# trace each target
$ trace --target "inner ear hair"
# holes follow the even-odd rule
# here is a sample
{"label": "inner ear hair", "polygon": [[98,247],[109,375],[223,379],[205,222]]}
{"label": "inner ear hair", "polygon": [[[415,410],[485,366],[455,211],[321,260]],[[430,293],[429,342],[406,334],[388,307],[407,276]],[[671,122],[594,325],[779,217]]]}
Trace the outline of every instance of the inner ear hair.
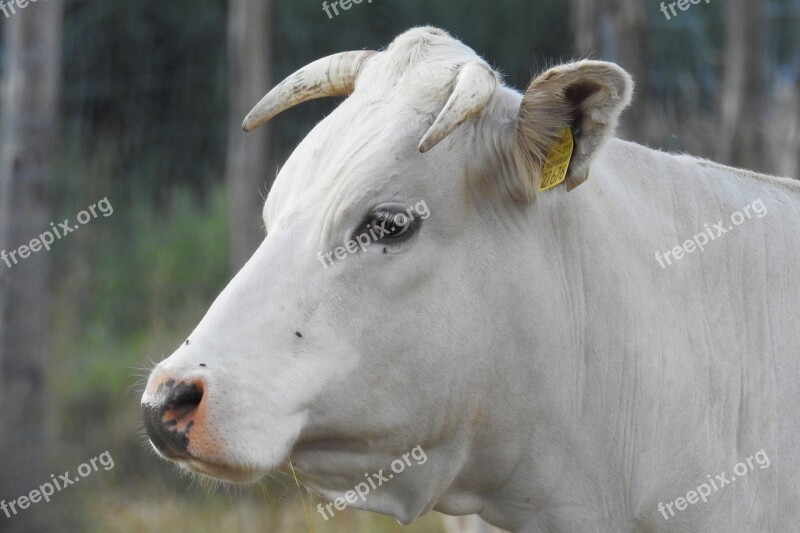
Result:
{"label": "inner ear hair", "polygon": [[620,113],[630,102],[633,85],[631,78],[623,69],[612,63],[596,61],[580,61],[550,69],[532,81],[524,95],[519,109],[513,158],[524,182],[520,184],[522,197],[530,201],[539,188],[543,164],[564,126],[571,126],[574,139],[574,149],[566,180],[567,190],[572,189],[587,179],[591,158],[604,141],[613,135]]}
{"label": "inner ear hair", "polygon": [[568,125],[572,127],[574,136],[580,136],[584,115],[584,111],[581,105],[587,98],[601,89],[600,85],[591,80],[582,80],[574,84],[564,88],[564,96],[572,107],[571,120]]}

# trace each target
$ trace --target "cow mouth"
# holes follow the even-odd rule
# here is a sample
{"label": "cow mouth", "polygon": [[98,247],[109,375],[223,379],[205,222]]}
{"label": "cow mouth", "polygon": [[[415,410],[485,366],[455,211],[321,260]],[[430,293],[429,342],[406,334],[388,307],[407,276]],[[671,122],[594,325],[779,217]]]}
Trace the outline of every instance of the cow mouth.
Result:
{"label": "cow mouth", "polygon": [[254,483],[266,474],[262,470],[241,465],[231,464],[227,464],[190,457],[191,458],[171,459],[183,468],[197,474],[207,476],[219,481],[242,484]]}
{"label": "cow mouth", "polygon": [[324,484],[325,476],[322,472],[329,472],[328,468],[332,463],[336,463],[336,456],[351,456],[357,453],[357,450],[365,450],[363,440],[356,438],[315,436],[298,440],[292,448],[290,459],[297,472],[302,474],[304,481],[316,481]]}
{"label": "cow mouth", "polygon": [[211,478],[216,481],[220,481],[229,483],[244,484],[253,483],[261,479],[267,472],[261,469],[241,464],[227,463],[200,458],[190,454],[180,457],[171,457],[164,454],[154,446],[151,447],[157,452],[155,453],[164,459],[177,465],[184,470],[200,476],[205,476]]}
{"label": "cow mouth", "polygon": [[362,439],[339,436],[314,436],[299,439],[292,448],[291,456],[299,460],[304,464],[306,459],[318,459],[329,454],[344,453],[359,449],[365,444]]}
{"label": "cow mouth", "polygon": [[312,439],[298,440],[293,447],[293,453],[316,452],[329,451],[346,450],[351,442],[351,439],[337,438],[316,438]]}

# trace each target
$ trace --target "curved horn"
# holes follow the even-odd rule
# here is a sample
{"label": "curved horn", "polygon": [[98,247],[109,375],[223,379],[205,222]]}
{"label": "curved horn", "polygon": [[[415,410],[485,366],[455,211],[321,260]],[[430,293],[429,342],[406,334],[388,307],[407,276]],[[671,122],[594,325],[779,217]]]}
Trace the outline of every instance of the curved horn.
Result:
{"label": "curved horn", "polygon": [[371,51],[350,51],[336,54],[314,61],[288,77],[270,91],[248,114],[241,127],[246,131],[252,131],[286,109],[303,102],[317,98],[335,96],[346,96],[354,91],[355,81],[368,58],[377,52]]}
{"label": "curved horn", "polygon": [[431,149],[460,125],[468,119],[477,115],[484,109],[490,100],[497,85],[497,78],[494,72],[484,63],[480,61],[471,61],[463,66],[460,70],[455,87],[446,104],[433,124],[422,138],[419,145],[419,151],[423,153]]}

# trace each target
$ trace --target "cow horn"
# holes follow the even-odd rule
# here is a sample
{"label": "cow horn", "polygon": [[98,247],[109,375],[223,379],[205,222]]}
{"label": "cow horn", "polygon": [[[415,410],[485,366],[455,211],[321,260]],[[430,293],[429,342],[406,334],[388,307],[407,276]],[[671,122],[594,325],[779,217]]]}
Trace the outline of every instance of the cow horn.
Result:
{"label": "cow horn", "polygon": [[336,54],[314,61],[288,77],[270,91],[248,114],[241,127],[246,131],[252,131],[286,109],[306,101],[322,97],[345,96],[353,92],[356,79],[368,58],[373,55],[375,51],[350,51]]}
{"label": "cow horn", "polygon": [[471,61],[463,66],[460,70],[455,87],[447,102],[435,121],[423,137],[419,145],[419,151],[423,153],[431,149],[460,125],[468,119],[477,115],[484,109],[490,100],[497,86],[497,78],[494,72],[484,63],[480,61]]}

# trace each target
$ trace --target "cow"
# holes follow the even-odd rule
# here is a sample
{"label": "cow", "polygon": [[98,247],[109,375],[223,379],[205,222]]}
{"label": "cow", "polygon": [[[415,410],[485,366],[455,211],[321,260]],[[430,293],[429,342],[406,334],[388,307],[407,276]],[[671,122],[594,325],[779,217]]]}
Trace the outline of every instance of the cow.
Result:
{"label": "cow", "polygon": [[249,132],[295,104],[319,97],[347,97],[301,141],[280,171],[262,210],[267,236],[182,345],[153,369],[140,404],[150,441],[159,454],[192,472],[246,484],[290,463],[305,486],[336,505],[318,503],[313,512],[335,512],[341,505],[390,515],[407,525],[431,509],[453,516],[477,514],[488,523],[512,532],[574,531],[800,531],[800,276],[800,185],[792,179],[770,177],[688,156],[662,152],[615,138],[615,127],[634,90],[632,78],[616,64],[588,59],[555,66],[535,77],[523,94],[513,89],[474,51],[441,29],[419,26],[400,35],[384,50],[343,52],[312,62],[273,88],[244,119]]}

